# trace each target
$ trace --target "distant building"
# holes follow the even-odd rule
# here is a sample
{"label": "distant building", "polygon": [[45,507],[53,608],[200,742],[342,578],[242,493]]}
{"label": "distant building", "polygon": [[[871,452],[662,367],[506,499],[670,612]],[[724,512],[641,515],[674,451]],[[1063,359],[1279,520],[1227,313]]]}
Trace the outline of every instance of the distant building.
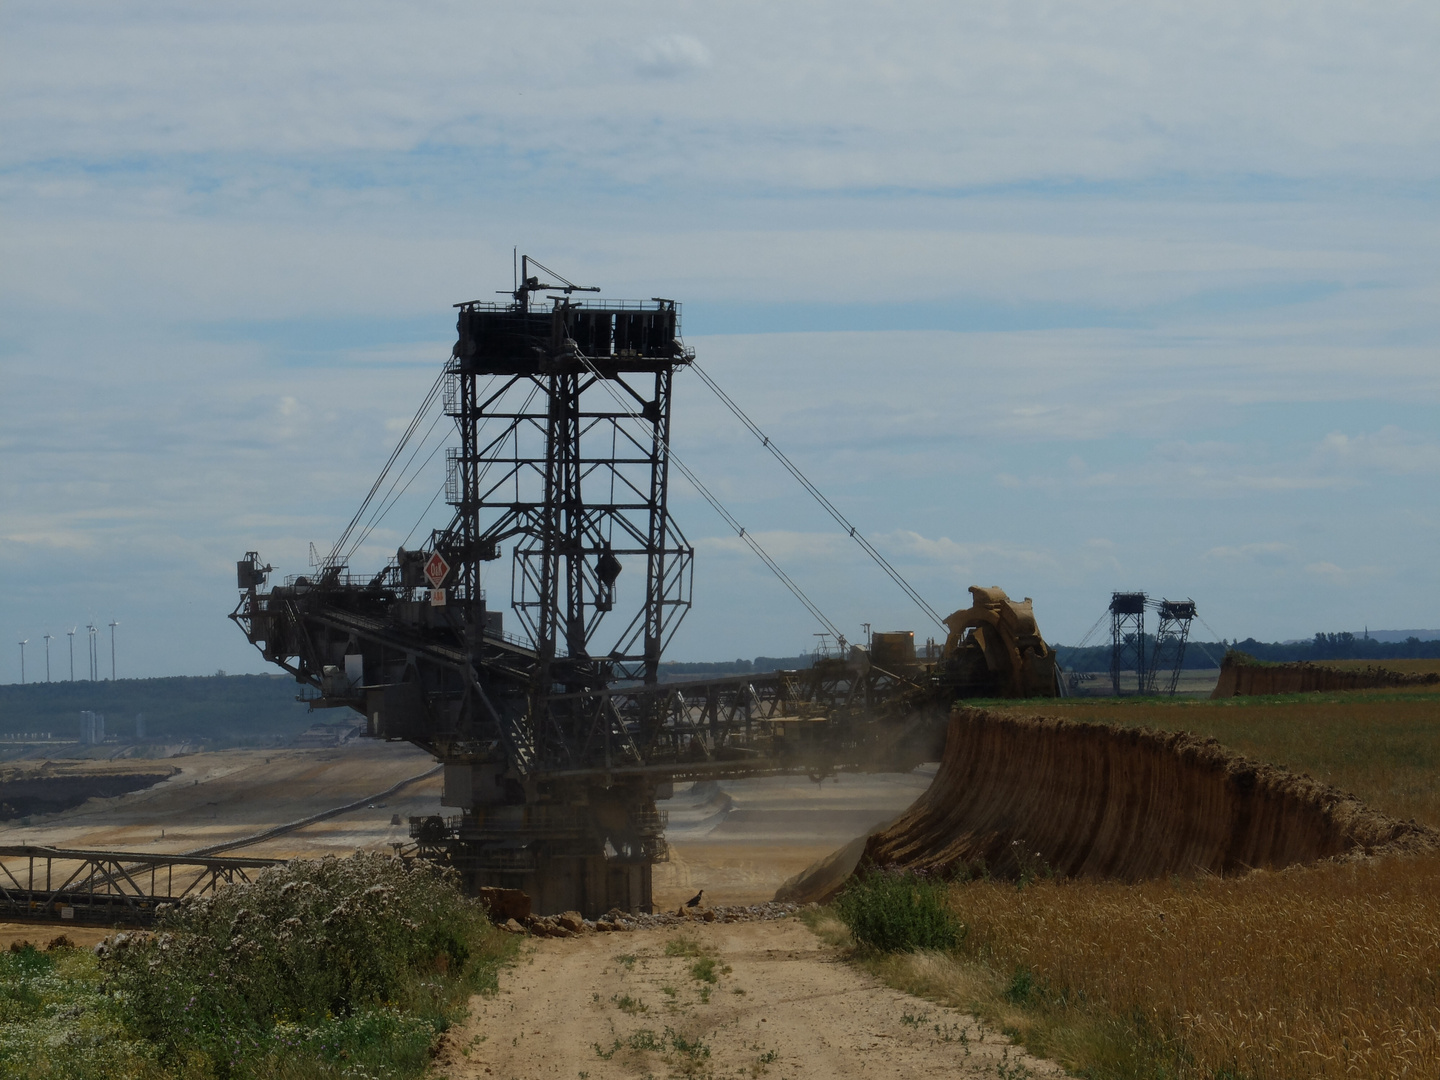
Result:
{"label": "distant building", "polygon": [[99,745],[105,741],[105,718],[103,714],[86,710],[80,713],[80,743],[87,745]]}

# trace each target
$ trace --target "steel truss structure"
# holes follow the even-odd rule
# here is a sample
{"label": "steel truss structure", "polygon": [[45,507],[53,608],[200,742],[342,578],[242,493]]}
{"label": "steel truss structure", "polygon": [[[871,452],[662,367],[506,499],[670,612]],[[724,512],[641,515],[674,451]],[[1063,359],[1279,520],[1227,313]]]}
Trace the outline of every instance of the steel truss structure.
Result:
{"label": "steel truss structure", "polygon": [[[1155,635],[1146,682],[1146,693],[1151,694],[1163,693],[1172,696],[1176,693],[1185,655],[1191,623],[1196,616],[1196,605],[1193,600],[1177,601],[1163,599],[1151,603],[1159,618]],[[1166,680],[1162,688],[1158,682],[1162,672]]]}
{"label": "steel truss structure", "polygon": [[154,922],[159,905],[176,903],[185,898],[210,894],[225,885],[250,881],[255,870],[282,864],[283,860],[64,849],[44,846],[14,845],[0,847],[0,919],[9,921],[106,926],[125,924],[146,926]]}
{"label": "steel truss structure", "polygon": [[[457,426],[458,443],[448,456],[445,488],[453,519],[419,551],[402,551],[374,576],[355,576],[334,556],[312,574],[266,589],[271,569],[252,551],[238,565],[241,600],[232,616],[266,658],[318,692],[313,707],[350,707],[366,715],[368,735],[422,745],[446,764],[443,803],[462,812],[415,823],[421,850],[458,868],[470,886],[522,887],[538,911],[649,910],[651,865],[667,856],[657,801],[677,779],[804,770],[820,777],[837,768],[902,769],[937,755],[935,722],[903,702],[912,681],[869,664],[863,650],[821,662],[807,672],[686,684],[660,682],[659,658],[690,605],[693,550],[668,514],[672,380],[693,357],[680,338],[680,306],[671,300],[575,302],[568,282],[545,307],[531,296],[545,290],[528,266],[511,304],[457,304],[457,339],[443,376],[443,408]],[[509,550],[511,606],[523,634],[504,633],[503,612],[489,608],[482,573]]]}
{"label": "steel truss structure", "polygon": [[1144,630],[1146,599],[1145,593],[1130,593],[1114,592],[1109,607],[1112,645],[1110,667],[1113,693],[1119,697],[1127,692],[1122,686],[1122,677],[1127,670],[1135,672],[1135,687],[1130,693],[1145,694],[1147,671],[1146,643]]}
{"label": "steel truss structure", "polygon": [[[1117,697],[1127,693],[1175,695],[1183,665],[1191,622],[1196,616],[1196,605],[1193,600],[1177,601],[1150,598],[1144,593],[1114,592],[1109,608],[1112,641],[1110,669],[1113,692]],[[1148,608],[1158,616],[1158,624],[1153,638],[1147,641],[1145,630],[1145,613]],[[1122,674],[1130,671],[1135,672],[1135,687],[1130,691],[1122,685]]]}

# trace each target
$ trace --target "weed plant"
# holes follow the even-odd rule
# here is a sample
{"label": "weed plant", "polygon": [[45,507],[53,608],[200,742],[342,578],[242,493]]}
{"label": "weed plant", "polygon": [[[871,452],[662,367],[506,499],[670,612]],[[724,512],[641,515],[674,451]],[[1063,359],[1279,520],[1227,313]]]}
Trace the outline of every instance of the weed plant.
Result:
{"label": "weed plant", "polygon": [[918,950],[949,950],[958,946],[964,936],[964,928],[955,917],[948,904],[946,883],[918,874],[875,870],[851,880],[835,902],[837,912],[857,944],[879,952],[912,952]]}
{"label": "weed plant", "polygon": [[29,945],[0,954],[0,1077],[40,1080],[95,1080],[118,1077],[146,1080],[163,1076],[156,1047],[129,1039],[114,1002],[102,993],[94,954],[88,950],[57,948],[42,952]]}
{"label": "weed plant", "polygon": [[436,1034],[462,1015],[470,993],[495,986],[496,971],[514,941],[491,927],[478,904],[460,895],[450,874],[432,866],[359,853],[352,859],[294,863],[263,872],[253,884],[235,885],[163,912],[155,933],[118,933],[95,953],[73,949],[0,955],[0,1076],[190,1080],[311,1077],[400,1078],[422,1073]]}

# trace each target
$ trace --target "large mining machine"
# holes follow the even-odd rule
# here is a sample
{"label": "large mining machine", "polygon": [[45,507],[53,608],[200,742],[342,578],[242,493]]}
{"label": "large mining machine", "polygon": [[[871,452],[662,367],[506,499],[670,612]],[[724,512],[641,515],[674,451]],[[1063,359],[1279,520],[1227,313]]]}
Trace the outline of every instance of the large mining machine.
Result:
{"label": "large mining machine", "polygon": [[[975,590],[976,606],[953,617],[943,657],[924,664],[880,634],[874,652],[838,641],[808,669],[683,683],[661,681],[661,654],[690,605],[693,550],[669,513],[671,395],[674,377],[695,359],[680,337],[680,305],[672,301],[576,300],[577,285],[532,277],[529,258],[508,303],[459,303],[457,341],[420,414],[437,403],[455,423],[459,443],[448,451],[444,492],[452,518],[415,549],[402,549],[375,573],[354,573],[349,564],[384,498],[379,481],[343,536],[309,573],[269,583],[274,571],[253,551],[238,563],[239,604],[231,615],[264,656],[306,686],[312,708],[350,707],[365,717],[367,736],[416,743],[444,763],[443,805],[457,811],[411,822],[418,853],[453,865],[468,887],[522,888],[538,912],[651,909],[651,864],[666,857],[665,816],[655,805],[680,781],[800,771],[821,778],[839,769],[904,770],[939,756],[948,697],[1020,693],[1055,682],[1027,600],[1016,606],[999,589]],[[509,554],[510,597],[496,606],[482,586],[482,570]]]}

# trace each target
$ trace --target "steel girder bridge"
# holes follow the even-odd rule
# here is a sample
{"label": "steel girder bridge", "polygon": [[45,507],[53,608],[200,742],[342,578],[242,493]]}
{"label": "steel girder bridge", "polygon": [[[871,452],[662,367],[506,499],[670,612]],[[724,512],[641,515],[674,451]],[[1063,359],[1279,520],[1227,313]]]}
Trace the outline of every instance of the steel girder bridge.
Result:
{"label": "steel girder bridge", "polygon": [[187,898],[211,894],[225,885],[250,881],[258,870],[282,864],[283,860],[68,849],[34,845],[0,845],[0,921],[50,923],[93,926],[152,925],[160,905],[177,903]]}

